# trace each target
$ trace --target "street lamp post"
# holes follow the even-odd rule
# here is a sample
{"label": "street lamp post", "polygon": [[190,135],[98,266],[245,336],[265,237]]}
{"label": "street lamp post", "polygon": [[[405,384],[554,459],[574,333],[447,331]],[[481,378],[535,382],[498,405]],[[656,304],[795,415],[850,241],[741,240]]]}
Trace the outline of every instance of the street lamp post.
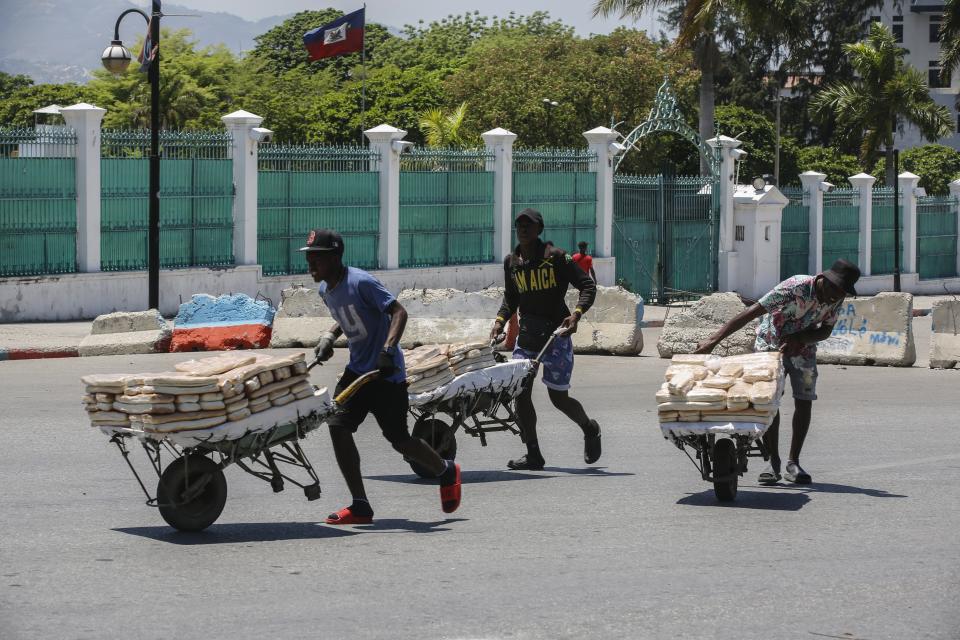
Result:
{"label": "street lamp post", "polygon": [[110,46],[105,49],[102,55],[102,63],[107,70],[115,74],[123,73],[129,65],[131,60],[130,52],[124,47],[119,35],[119,27],[123,18],[130,13],[138,13],[146,20],[150,29],[150,50],[144,52],[144,57],[151,56],[153,49],[158,50],[149,62],[148,77],[151,93],[151,146],[149,160],[149,219],[148,242],[148,308],[159,310],[159,270],[160,262],[159,239],[159,197],[160,175],[159,138],[160,117],[159,96],[160,60],[159,56],[161,0],[152,0],[152,10],[150,16],[138,9],[128,9],[121,13],[116,22],[114,37]]}
{"label": "street lamp post", "polygon": [[542,102],[546,111],[546,123],[547,135],[550,135],[551,117],[552,111],[560,104],[556,101],[548,98],[543,98]]}

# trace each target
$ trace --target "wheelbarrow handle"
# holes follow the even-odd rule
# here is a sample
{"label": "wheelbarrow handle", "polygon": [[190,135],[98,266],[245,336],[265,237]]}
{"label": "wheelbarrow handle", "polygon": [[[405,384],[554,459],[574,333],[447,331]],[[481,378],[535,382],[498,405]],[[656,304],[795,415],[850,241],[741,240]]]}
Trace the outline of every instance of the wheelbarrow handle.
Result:
{"label": "wheelbarrow handle", "polygon": [[338,395],[334,398],[334,402],[338,405],[343,406],[349,401],[351,397],[365,385],[370,382],[379,378],[380,374],[379,370],[375,370],[360,376]]}
{"label": "wheelbarrow handle", "polygon": [[540,364],[545,353],[548,351],[556,337],[564,335],[567,333],[568,329],[562,326],[554,330],[546,343],[534,360],[535,366]]}

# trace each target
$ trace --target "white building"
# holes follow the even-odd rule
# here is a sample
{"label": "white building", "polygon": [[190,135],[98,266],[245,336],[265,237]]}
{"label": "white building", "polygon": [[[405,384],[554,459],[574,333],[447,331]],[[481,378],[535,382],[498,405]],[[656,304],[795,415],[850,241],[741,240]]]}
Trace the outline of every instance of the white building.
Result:
{"label": "white building", "polygon": [[[870,21],[878,20],[891,29],[894,35],[907,51],[905,61],[926,74],[931,95],[936,102],[949,108],[955,117],[954,134],[936,142],[960,150],[960,129],[957,124],[958,119],[957,99],[960,94],[960,73],[955,72],[949,83],[941,83],[939,62],[940,52],[939,31],[945,2],[933,0],[885,0],[882,9],[870,17]],[[896,138],[897,147],[903,149],[926,144],[915,127],[905,127],[903,133]]]}

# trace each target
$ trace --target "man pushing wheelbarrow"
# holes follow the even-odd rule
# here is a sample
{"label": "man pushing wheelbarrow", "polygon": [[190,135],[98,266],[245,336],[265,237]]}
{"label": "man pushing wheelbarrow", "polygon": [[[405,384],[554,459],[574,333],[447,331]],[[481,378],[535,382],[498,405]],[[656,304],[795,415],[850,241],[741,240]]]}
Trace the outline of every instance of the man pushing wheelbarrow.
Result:
{"label": "man pushing wheelbarrow", "polygon": [[[785,370],[790,379],[795,405],[791,446],[783,477],[796,484],[811,484],[812,478],[800,465],[799,456],[811,423],[812,402],[816,399],[816,383],[818,374],[816,362],[817,343],[829,337],[838,318],[838,312],[846,295],[857,295],[854,286],[860,276],[860,269],[848,260],[838,259],[830,269],[815,276],[797,275],[781,282],[757,302],[730,320],[713,335],[699,344],[695,353],[710,353],[724,339],[742,328],[754,319],[762,317],[755,344],[755,351],[782,351]],[[765,449],[770,456],[770,463],[757,479],[760,484],[775,485],[781,478],[781,461],[778,450],[780,413],[762,438]]]}

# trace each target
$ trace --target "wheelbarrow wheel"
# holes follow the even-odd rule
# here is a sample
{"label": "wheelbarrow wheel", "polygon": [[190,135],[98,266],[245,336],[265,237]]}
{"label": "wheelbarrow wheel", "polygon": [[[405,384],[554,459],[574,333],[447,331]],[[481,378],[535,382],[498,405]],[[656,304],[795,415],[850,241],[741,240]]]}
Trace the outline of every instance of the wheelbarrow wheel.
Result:
{"label": "wheelbarrow wheel", "polygon": [[201,455],[181,456],[166,467],[159,480],[157,492],[157,500],[160,513],[164,520],[173,527],[181,531],[195,532],[203,530],[215,522],[223,510],[227,495],[227,485],[222,469],[211,459]]}
{"label": "wheelbarrow wheel", "polygon": [[716,441],[713,452],[713,471],[715,479],[720,477],[721,481],[714,481],[714,489],[717,499],[722,502],[729,502],[735,499],[738,486],[738,466],[736,446],[733,440],[725,438]]}
{"label": "wheelbarrow wheel", "polygon": [[[423,440],[435,450],[442,459],[449,460],[456,459],[457,445],[454,428],[441,420],[434,418],[421,417],[415,424],[412,430],[412,436]],[[422,478],[436,478],[435,474],[415,461],[405,458],[415,474]]]}

